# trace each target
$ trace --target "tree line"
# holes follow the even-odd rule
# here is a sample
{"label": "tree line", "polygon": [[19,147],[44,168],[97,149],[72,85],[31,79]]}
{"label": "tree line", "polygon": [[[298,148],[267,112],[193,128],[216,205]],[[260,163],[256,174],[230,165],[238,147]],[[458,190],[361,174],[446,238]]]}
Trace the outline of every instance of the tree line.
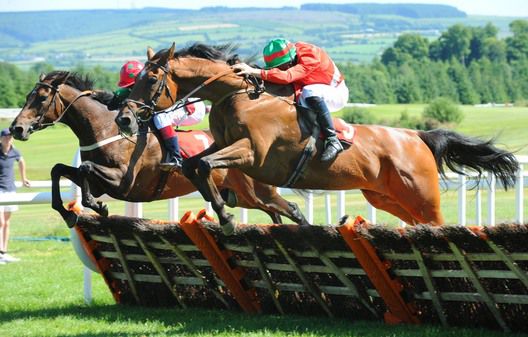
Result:
{"label": "tree line", "polygon": [[[368,64],[338,63],[350,90],[350,102],[381,103],[428,103],[438,97],[445,97],[462,104],[493,103],[513,103],[524,104],[528,97],[528,20],[515,20],[509,24],[512,35],[504,39],[498,38],[498,29],[490,23],[483,27],[470,27],[460,24],[452,25],[436,39],[431,41],[417,33],[408,33],[400,35],[393,45],[385,50],[380,56]],[[22,70],[11,64],[0,61],[0,107],[21,107],[25,100],[25,96],[35,84],[40,73],[45,73],[54,69],[51,65],[43,63],[36,64],[27,70]],[[95,84],[96,88],[114,90],[118,77],[117,73],[98,66],[91,68],[80,65],[70,70],[83,74],[88,74]]]}
{"label": "tree line", "polygon": [[349,63],[340,65],[350,91],[350,101],[355,102],[382,103],[427,103],[437,97],[446,97],[462,104],[524,102],[528,97],[528,20],[517,20],[510,23],[511,36],[504,39],[498,38],[498,30],[492,23],[482,27],[468,27],[461,24],[456,24],[450,27],[437,39],[431,42],[419,34],[409,33],[400,35],[394,44],[385,50],[380,57],[367,64],[360,65]]}

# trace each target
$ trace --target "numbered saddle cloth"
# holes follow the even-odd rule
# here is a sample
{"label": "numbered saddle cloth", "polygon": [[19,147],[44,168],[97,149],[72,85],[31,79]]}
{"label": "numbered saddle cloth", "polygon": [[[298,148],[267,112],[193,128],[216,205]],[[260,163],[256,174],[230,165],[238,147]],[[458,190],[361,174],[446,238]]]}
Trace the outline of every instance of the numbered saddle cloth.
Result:
{"label": "numbered saddle cloth", "polygon": [[177,130],[177,133],[180,146],[182,157],[186,159],[195,155],[205,150],[214,142],[211,136],[203,131],[199,130]]}

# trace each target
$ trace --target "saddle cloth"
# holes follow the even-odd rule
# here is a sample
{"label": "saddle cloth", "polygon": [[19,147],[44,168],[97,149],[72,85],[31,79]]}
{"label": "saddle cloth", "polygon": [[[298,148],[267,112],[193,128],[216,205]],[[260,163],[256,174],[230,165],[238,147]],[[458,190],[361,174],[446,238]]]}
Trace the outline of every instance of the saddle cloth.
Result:
{"label": "saddle cloth", "polygon": [[191,157],[201,152],[209,147],[213,143],[213,139],[206,133],[200,130],[176,130],[180,146],[180,150],[182,157],[186,159]]}
{"label": "saddle cloth", "polygon": [[349,145],[353,144],[353,140],[356,134],[355,129],[352,125],[347,123],[343,120],[340,118],[332,117],[333,121],[336,132],[338,138],[341,142]]}

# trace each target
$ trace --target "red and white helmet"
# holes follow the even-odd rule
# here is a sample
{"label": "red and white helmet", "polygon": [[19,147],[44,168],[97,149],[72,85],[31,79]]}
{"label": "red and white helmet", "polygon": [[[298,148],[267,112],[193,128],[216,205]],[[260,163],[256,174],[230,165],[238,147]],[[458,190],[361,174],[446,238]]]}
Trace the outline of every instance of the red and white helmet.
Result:
{"label": "red and white helmet", "polygon": [[132,86],[135,82],[136,77],[141,71],[144,67],[144,64],[138,61],[133,60],[127,62],[121,67],[120,74],[120,79],[117,86],[124,88]]}

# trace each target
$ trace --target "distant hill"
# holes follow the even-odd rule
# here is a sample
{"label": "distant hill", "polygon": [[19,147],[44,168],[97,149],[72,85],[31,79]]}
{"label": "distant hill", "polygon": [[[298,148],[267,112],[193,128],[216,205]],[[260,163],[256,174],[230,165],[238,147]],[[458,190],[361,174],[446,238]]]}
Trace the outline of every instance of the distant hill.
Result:
{"label": "distant hill", "polygon": [[380,54],[403,32],[416,32],[432,39],[438,37],[443,30],[456,23],[482,26],[489,22],[498,27],[503,35],[508,33],[508,25],[514,18],[494,17],[471,17],[453,7],[440,5],[378,4],[361,4],[333,5],[312,3],[297,7],[272,8],[247,8],[207,7],[197,10],[154,8],[127,10],[91,10],[0,13],[0,59],[26,68],[37,62],[46,62],[60,68],[68,68],[81,64],[90,66],[95,65],[116,69],[125,59],[144,59],[147,46],[157,49],[166,48],[174,41],[180,48],[193,42],[203,42],[209,44],[238,43],[240,56],[260,55],[263,45],[271,38],[282,37],[295,41],[306,41],[321,45],[339,62],[368,62]]}
{"label": "distant hill", "polygon": [[446,18],[467,17],[466,13],[452,6],[447,5],[425,4],[376,4],[368,3],[346,4],[321,4],[315,3],[313,4],[306,4],[301,6],[301,10],[333,11],[337,11],[361,15],[394,15],[411,18]]}

